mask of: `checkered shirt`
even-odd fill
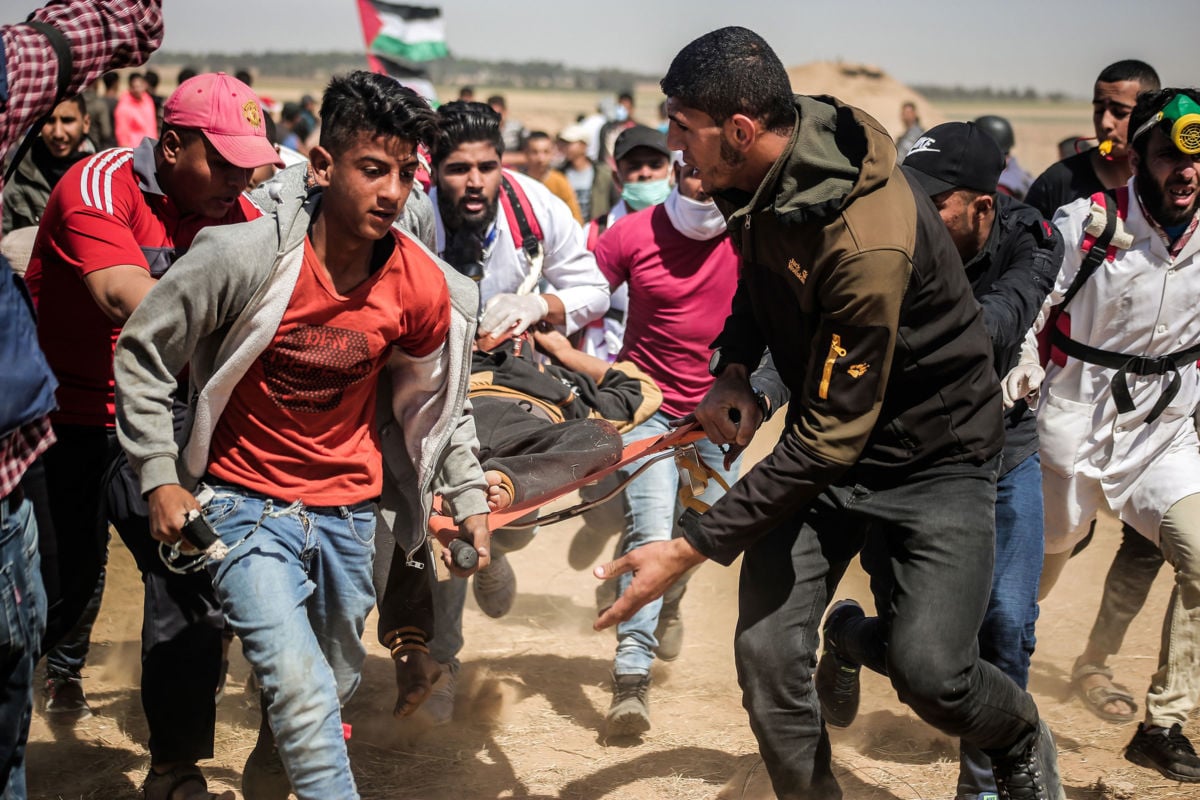
[[[67,97],[76,94],[106,71],[142,64],[161,43],[163,29],[161,0],[52,0],[32,15],[34,19],[51,25],[64,34],[71,46],[73,66]],[[0,158],[21,139],[30,125],[53,108],[57,87],[57,57],[47,37],[27,24],[5,25],[1,31],[7,68],[8,103],[0,112]]]
[[[25,472],[37,457],[55,442],[55,438],[48,415],[22,426],[0,440],[0,499],[6,498],[16,488]]]

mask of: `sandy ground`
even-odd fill
[[[372,642],[364,683],[345,714],[354,727],[350,753],[363,798],[373,799],[556,798],[583,800],[770,798],[736,685],[730,642],[735,620],[737,570],[707,564],[695,575],[683,604],[687,629],[683,653],[675,663],[655,665],[651,704],[654,727],[643,739],[606,743],[601,735],[614,642],[613,634],[592,632],[595,579],[567,565],[566,553],[577,523],[544,528],[534,544],[512,556],[522,590],[511,614],[491,621],[468,599],[463,677],[455,719],[449,726],[424,730],[392,720],[389,712],[395,696],[387,653]],[[147,766],[146,729],[137,689],[142,587],[127,551],[114,545],[108,587],[86,675],[86,689],[97,715],[73,728],[55,729],[36,713],[28,752],[31,798],[132,798]],[[1119,534],[1111,519],[1103,524],[1096,543],[1075,560],[1043,608],[1031,687],[1057,738],[1069,800],[1196,798],[1200,792],[1124,762],[1120,754],[1134,726],[1102,723],[1069,694],[1068,673],[1098,606],[1100,586]],[[919,721],[896,701],[885,680],[868,674],[861,716],[848,731],[832,730],[835,768],[849,800],[900,800],[954,797],[957,743]],[[249,669],[235,649],[228,693],[218,709],[217,757],[205,768],[215,783],[238,788],[241,769],[257,735],[257,709],[244,688]],[[1164,572],[1114,664],[1118,679],[1140,699],[1155,664],[1159,628],[1171,582]],[[854,571],[844,581],[838,595],[869,599],[862,573]],[[759,457],[771,436],[763,433],[750,456]]]

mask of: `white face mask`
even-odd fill
[[[726,221],[713,201],[700,202],[681,195],[677,185],[662,204],[673,226],[683,235],[696,241],[707,241],[726,232]]]

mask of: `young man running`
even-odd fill
[[[384,472],[410,476],[396,485],[409,514],[395,521],[423,532],[436,470],[444,493],[487,560],[483,472],[457,436],[466,390],[472,325],[460,308],[476,309],[473,286],[455,283],[471,297],[451,300],[445,271],[424,247],[391,227],[403,210],[418,168],[417,145],[431,141],[436,119],[424,102],[386,77],[358,71],[330,82],[322,106],[322,139],[309,154],[316,190],[282,196],[272,215],[201,239],[131,317],[117,347],[118,432],[149,500],[153,535],[169,545],[178,545],[185,523],[202,513],[230,552],[209,565],[216,592],[260,684],[269,722],[290,787],[301,799],[358,798],[347,755],[340,710],[357,686],[365,654],[360,635],[375,598],[372,581],[377,498],[384,492]],[[401,672],[426,689],[435,670],[426,653],[427,628],[400,626],[390,642]],[[190,362],[193,412],[182,452],[173,443],[168,399],[177,373]],[[388,411],[376,420],[377,378],[391,393],[379,403]],[[255,797],[286,797],[288,785],[280,782]],[[412,545],[408,559],[420,558],[420,544]]]

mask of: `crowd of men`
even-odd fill
[[[636,123],[631,93],[609,118],[583,118],[554,135],[523,129],[499,96],[431,105],[390,77],[359,71],[331,79],[320,101],[284,104],[278,128],[247,75],[186,74],[165,98],[138,72],[118,99],[111,70],[141,65],[162,41],[161,0],[56,0],[2,31],[0,151],[8,160],[0,264],[0,563],[4,583],[1,796],[26,798],[24,750],[36,694],[49,721],[68,726],[91,714],[82,675],[104,588],[110,529],[122,537],[144,579],[141,699],[149,729],[146,800],[233,799],[210,791],[199,763],[214,756],[215,717],[234,636],[251,666],[261,705],[260,733],[241,775],[246,800],[357,798],[341,710],[361,682],[366,615],[379,608],[378,640],[395,659],[396,715],[444,725],[454,718],[467,587],[487,617],[504,617],[518,595],[510,552],[537,544],[535,523],[489,531],[489,513],[555,495],[556,483],[612,467],[623,486],[614,559],[599,566],[598,628],[618,627],[604,737],[637,737],[650,729],[651,664],[680,658],[686,578],[703,562],[742,559],[734,653],[744,705],[777,798],[839,798],[827,728],[854,724],[862,666],[883,674],[920,719],[961,740],[958,800],[1064,798],[1054,738],[1027,689],[1039,605],[1109,508],[1126,525],[1091,638],[1072,671],[1078,697],[1102,719],[1132,724],[1139,708],[1106,666],[1164,562],[1176,573],[1157,668],[1124,757],[1175,781],[1200,783],[1200,760],[1183,729],[1200,699],[1200,303],[1200,91],[1163,88],[1150,65],[1126,60],[1104,68],[1093,87],[1097,147],[1062,160],[1031,184],[1014,159],[1011,125],[995,115],[923,129],[909,103],[899,144],[871,116],[834,98],[793,95],[781,61],[756,32],[724,27],[686,44],[663,77],[665,127]],[[704,427],[685,471],[711,481],[702,496],[688,495],[673,461],[621,463],[622,446],[661,435],[688,416]],[[778,443],[744,475],[740,456],[765,419],[787,414]],[[876,617],[836,587],[856,556],[870,574]],[[478,559],[433,544],[427,526],[436,502]]]

